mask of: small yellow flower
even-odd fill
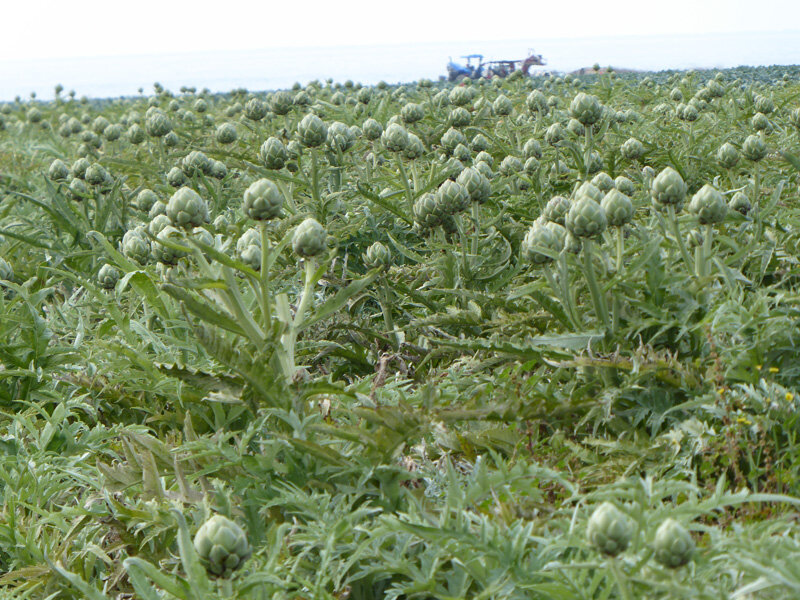
[[[746,425],[750,425],[753,423],[752,422],[744,417],[738,417],[737,419],[737,423]]]
[[[755,369],[759,371],[762,369],[762,365],[760,364],[759,364],[755,366]]]
[[[785,397],[786,402],[792,402],[794,398],[794,394],[790,392],[786,392]]]
[[[777,367],[770,367],[769,370],[770,373],[777,373],[779,372],[779,368]]]

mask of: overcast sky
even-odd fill
[[[212,2],[201,0],[138,0],[129,3],[104,0],[28,0],[28,2],[3,2],[3,31],[0,37],[0,60],[171,53],[221,49],[234,50],[294,46],[343,46],[438,41],[558,38],[597,36],[719,32],[800,30],[800,0],[670,0],[666,2],[648,2],[641,0],[573,0],[557,2],[493,0],[463,1],[412,0],[385,2],[378,0],[219,0]]]

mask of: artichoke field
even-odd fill
[[[12,598],[347,599],[771,599],[800,597],[800,360],[800,67],[600,75],[367,85],[315,81],[274,92],[155,89],[150,96],[100,100],[67,95],[0,103],[0,422],[0,596]]]

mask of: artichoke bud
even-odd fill
[[[217,160],[212,160],[209,175],[214,178],[220,180],[224,179],[227,176],[228,172],[227,166],[221,161]]]
[[[365,137],[370,141],[374,141],[380,138],[383,132],[383,127],[379,122],[372,118],[367,118],[362,125],[362,130]],[[366,87],[361,89],[367,89]]]
[[[201,526],[194,538],[194,547],[209,572],[214,575],[224,577],[229,577],[233,571],[241,567],[252,552],[244,530],[234,522],[221,515],[215,515]]]
[[[304,258],[308,258],[317,256],[324,252],[327,240],[325,231],[321,224],[312,218],[308,218],[296,228],[293,238],[292,246],[295,253],[299,256]]]
[[[424,116],[424,109],[420,104],[412,103],[408,103],[401,108],[400,116],[404,123],[411,124],[420,121]]]
[[[604,197],[601,203],[601,206],[605,212],[609,227],[622,227],[631,221],[634,211],[632,203],[629,197],[617,189],[611,189]]]
[[[682,204],[685,199],[687,190],[687,186],[680,174],[671,167],[665,167],[653,180],[651,186],[651,194],[654,201],[662,206]]]
[[[728,204],[729,209],[737,212],[743,215],[747,215],[750,211],[752,207],[748,197],[743,192],[739,191],[733,195]]]
[[[369,268],[387,268],[391,262],[391,254],[388,248],[384,244],[379,241],[375,241],[366,251],[364,258],[365,265]]]
[[[580,92],[575,97],[570,104],[569,111],[571,116],[585,126],[589,126],[599,121],[603,113],[603,108],[598,98],[592,95]]]
[[[289,113],[293,105],[293,97],[289,92],[283,91],[273,93],[270,99],[270,107],[275,114],[283,116]]]
[[[630,520],[610,502],[604,502],[594,511],[589,520],[587,528],[587,536],[590,543],[601,553],[611,556],[616,556],[627,548],[633,535],[633,526]]]
[[[755,100],[755,108],[757,112],[762,113],[766,115],[771,113],[775,110],[775,106],[773,100],[769,97],[758,95]]]
[[[538,140],[534,139],[530,139],[526,141],[523,147],[523,156],[526,158],[530,158],[532,157],[538,159],[542,159],[542,150]]]
[[[441,224],[443,216],[433,194],[427,193],[417,199],[413,206],[414,219],[421,227],[428,228],[433,228]]]
[[[162,243],[167,241],[180,244],[182,242],[180,230],[171,225],[167,225],[160,230],[156,236],[156,240],[151,246],[151,253],[154,259],[163,264],[170,265],[176,264],[180,258],[186,256],[186,252],[182,250],[177,250]]]
[[[487,162],[483,161],[474,161],[474,168],[485,177],[490,180],[494,177],[494,174],[491,167]]]
[[[270,137],[262,144],[259,150],[259,157],[262,163],[267,169],[276,170],[282,169],[288,158],[288,154],[285,146],[277,137]]]
[[[119,270],[108,264],[104,264],[98,272],[97,279],[98,283],[105,289],[113,289],[119,280],[120,276]]]
[[[269,220],[277,217],[281,215],[284,197],[276,184],[267,179],[260,179],[250,185],[244,193],[243,200],[243,212],[249,217],[255,220]]]
[[[512,155],[507,155],[501,162],[498,168],[499,172],[504,175],[511,175],[519,173],[523,170],[523,164],[520,159]]]
[[[576,199],[582,196],[588,196],[597,202],[601,202],[604,196],[603,192],[591,182],[583,182],[577,189],[573,195]]]
[[[629,160],[636,160],[642,157],[645,153],[645,149],[642,143],[637,138],[630,138],[622,144],[620,151],[623,157]]]
[[[209,216],[208,207],[205,201],[199,194],[189,187],[181,187],[172,196],[167,204],[166,213],[174,225],[182,227],[198,226],[208,221]]]
[[[540,162],[536,157],[532,156],[527,158],[524,164],[523,169],[526,174],[531,177],[536,175],[540,168]]]
[[[492,109],[496,115],[501,116],[507,116],[511,114],[513,110],[513,106],[511,100],[507,96],[500,94],[495,100],[492,105]]]
[[[606,172],[601,172],[595,175],[591,181],[591,183],[603,193],[607,193],[615,187],[614,181]]]
[[[763,159],[767,154],[767,148],[763,138],[759,135],[749,135],[742,146],[742,153],[745,158],[753,162],[757,162]]]
[[[252,98],[245,103],[244,114],[247,119],[254,121],[261,121],[267,114],[268,108],[265,102],[258,98]]]
[[[717,161],[721,167],[728,169],[735,167],[739,160],[739,153],[735,146],[730,143],[726,142],[717,150],[716,157]]]
[[[13,269],[9,263],[4,259],[0,257],[0,280],[11,281],[14,279],[14,274]]]
[[[181,160],[181,168],[186,176],[190,177],[201,174],[209,175],[212,166],[212,162],[206,154],[201,151],[195,151],[197,150],[191,152]]]
[[[527,231],[522,243],[521,250],[523,259],[534,264],[546,264],[554,259],[546,253],[543,253],[542,250],[558,253],[563,247],[563,240],[552,228],[536,223]]]
[[[751,125],[755,131],[766,131],[770,129],[770,123],[767,117],[762,113],[756,113],[751,120]]]
[[[582,238],[589,238],[599,236],[607,227],[607,220],[605,212],[601,206],[590,195],[580,195],[572,205],[565,219],[565,226],[575,237]]]
[[[155,137],[163,137],[172,130],[172,124],[168,116],[160,110],[150,108],[147,112],[145,123],[145,129],[148,135]]]
[[[697,216],[699,223],[705,225],[717,223],[723,221],[728,211],[728,206],[722,194],[711,185],[706,184],[693,196],[688,207],[689,212]]]
[[[141,264],[145,264],[150,256],[150,243],[143,231],[143,228],[137,228],[137,229],[126,231],[120,244],[120,251],[128,258],[134,260]]]
[[[475,168],[470,167],[464,169],[459,175],[456,180],[457,183],[464,187],[468,194],[471,201],[481,203],[485,202],[491,194],[491,188],[489,180]]]
[[[635,185],[631,180],[624,176],[620,175],[614,181],[614,185],[616,189],[628,196],[632,196],[635,192]]]
[[[61,181],[66,180],[69,176],[69,169],[63,161],[59,159],[55,159],[51,164],[48,170],[48,176],[50,180],[57,181]]]
[[[184,172],[181,168],[176,166],[171,169],[167,174],[166,179],[168,184],[173,187],[178,188],[186,184],[187,178]]]
[[[398,123],[390,123],[381,135],[381,140],[383,144],[389,151],[396,152],[401,152],[405,150],[409,143],[409,136],[407,131],[403,126]]]
[[[540,90],[533,90],[526,98],[526,105],[529,111],[533,113],[537,113],[540,112],[546,115],[548,108],[547,99]]]
[[[471,122],[472,116],[468,110],[461,106],[453,108],[449,113],[447,122],[451,127],[460,128],[468,126]]]
[[[549,126],[545,132],[544,138],[547,143],[552,146],[563,140],[565,136],[564,129],[560,123],[554,123]]]
[[[403,156],[411,161],[421,157],[425,154],[426,150],[422,142],[419,137],[412,133],[408,133],[408,144],[403,151]]]
[[[84,178],[90,185],[101,186],[110,182],[111,178],[110,176],[103,166],[98,163],[93,163],[86,170]]]
[[[342,122],[334,122],[328,127],[327,142],[328,147],[334,152],[344,152],[350,149],[355,142],[355,138],[350,128]]]
[[[690,533],[679,523],[671,518],[667,518],[659,527],[656,532],[653,544],[655,552],[655,558],[659,563],[668,568],[677,568],[686,564],[690,561],[695,549],[695,543]]]
[[[300,141],[304,146],[312,148],[322,145],[327,140],[328,129],[325,123],[315,114],[309,112],[300,122],[297,129]]]
[[[571,205],[570,201],[562,196],[554,196],[546,204],[542,214],[546,221],[564,225],[566,216],[570,209]]]
[[[238,138],[238,134],[235,124],[228,122],[219,125],[215,132],[215,138],[218,143],[223,144],[230,144],[235,142]]]
[[[84,158],[79,158],[72,164],[71,169],[71,173],[73,177],[81,179],[85,179],[85,175],[87,170],[91,164],[88,159]]]
[[[237,240],[236,247],[237,254],[243,262],[255,270],[259,270],[261,266],[261,240],[260,231],[256,228],[252,228],[244,232],[241,237]]]
[[[467,142],[466,137],[459,131],[451,126],[443,135],[440,140],[443,150],[449,155],[451,155],[459,144],[466,144]]]
[[[441,184],[436,193],[436,203],[442,215],[453,216],[462,212],[469,206],[470,196],[466,188],[461,184],[451,180],[447,180]]]

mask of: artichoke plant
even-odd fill
[[[686,196],[687,188],[686,184],[680,174],[671,167],[667,167],[654,178],[651,185],[651,193],[654,201],[663,206],[669,205],[678,206],[684,202]]]
[[[590,543],[601,553],[611,556],[616,556],[627,548],[632,538],[634,531],[633,525],[629,518],[625,515],[610,502],[604,502],[592,513],[587,526],[587,536]]]
[[[603,198],[601,205],[606,215],[609,227],[622,227],[631,221],[635,210],[629,197],[617,189],[611,189]]]
[[[281,140],[275,137],[269,137],[261,146],[259,150],[259,157],[262,163],[267,169],[276,170],[283,168],[288,158],[287,150]]]
[[[221,515],[215,515],[203,524],[197,532],[194,538],[194,547],[209,573],[221,577],[228,578],[236,569],[240,568],[251,554],[251,548],[244,530],[236,523]]]
[[[659,527],[656,532],[653,544],[656,560],[665,567],[672,568],[677,568],[686,564],[690,561],[695,549],[695,543],[690,533],[679,523],[671,518],[667,518]]]
[[[689,212],[697,216],[699,223],[705,225],[717,223],[723,221],[728,211],[728,205],[720,192],[710,185],[706,184],[693,196],[688,207]]]
[[[379,240],[370,245],[368,248],[364,256],[364,264],[369,268],[387,268],[391,262],[391,254],[388,248],[382,243]]]
[[[166,207],[166,213],[174,225],[181,227],[199,226],[209,221],[209,216],[208,207],[205,201],[199,194],[189,187],[182,187],[172,195]]]
[[[524,238],[521,247],[522,258],[525,260],[534,264],[543,264],[553,261],[552,256],[542,250],[548,251],[552,253],[559,253],[563,247],[563,239],[558,235],[554,229],[547,226],[534,223],[534,225],[529,229]]]
[[[281,215],[284,197],[277,185],[273,182],[267,179],[260,179],[249,186],[244,193],[243,200],[243,212],[249,217],[255,220],[264,221],[273,219]]]
[[[580,92],[575,96],[570,104],[569,111],[571,116],[585,126],[590,126],[599,121],[603,113],[603,108],[598,98],[590,94]]]
[[[601,205],[588,195],[581,195],[572,205],[567,214],[565,220],[566,229],[577,238],[591,238],[599,235],[606,230],[608,224],[606,215]]]
[[[296,228],[293,238],[292,246],[295,253],[302,258],[311,258],[319,255],[323,253],[326,247],[326,232],[320,223],[312,218],[308,218]]]
[[[120,271],[110,264],[104,264],[98,272],[97,280],[104,289],[114,289],[120,278]]]
[[[310,113],[303,118],[298,125],[297,130],[300,141],[304,146],[311,148],[317,147],[325,143],[328,133],[328,129],[325,123],[317,115]]]

